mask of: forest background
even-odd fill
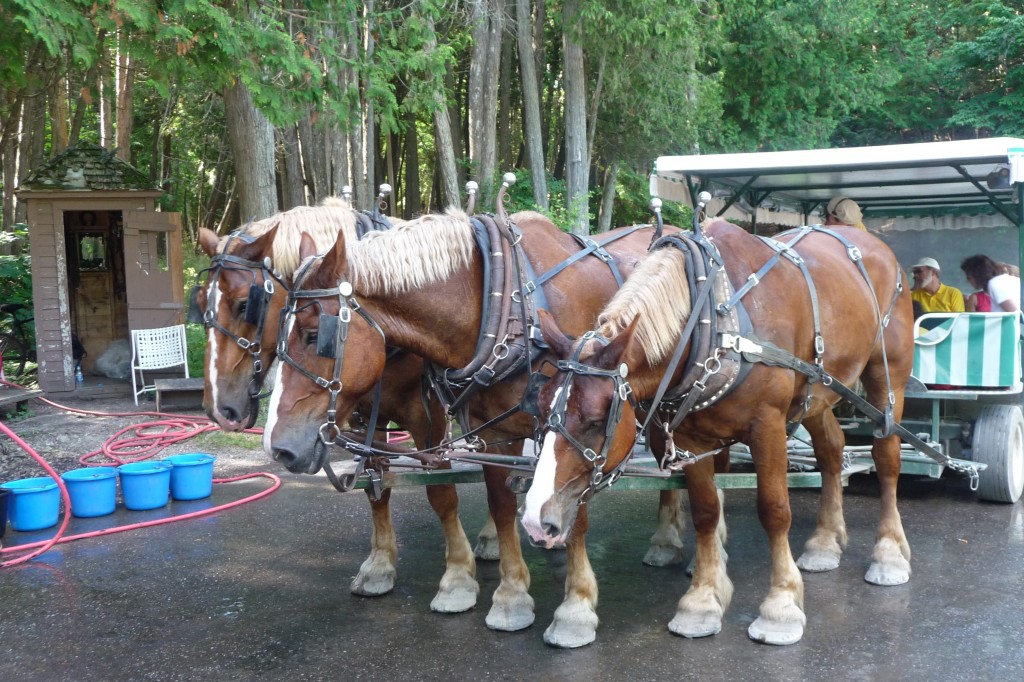
[[[80,140],[102,145],[143,171],[166,192],[160,207],[180,213],[189,236],[202,226],[225,232],[248,220],[339,194],[349,184],[356,207],[370,207],[382,181],[394,187],[388,212],[405,218],[463,203],[462,188],[469,178],[480,183],[482,200],[489,203],[504,171],[518,173],[510,209],[541,209],[564,228],[581,234],[649,220],[647,178],[657,155],[865,145],[1024,134],[1024,0],[172,0],[1,0],[0,16],[0,159],[4,210],[0,254],[20,250],[11,233],[26,218],[13,193],[31,169]]]

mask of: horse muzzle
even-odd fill
[[[290,472],[304,474],[315,474],[320,471],[327,456],[328,448],[324,442],[317,437],[312,449],[303,451],[285,444],[273,445],[271,455],[274,460],[281,464]]]
[[[555,549],[563,547],[575,522],[578,510],[575,498],[567,498],[563,495],[555,494],[546,501],[535,514],[528,505],[523,515],[521,522],[532,544],[549,549]]]

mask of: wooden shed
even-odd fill
[[[39,386],[49,394],[74,393],[76,356],[81,356],[83,372],[90,377],[96,361],[115,341],[130,339],[130,330],[167,326],[184,322],[182,267],[182,232],[178,213],[156,212],[156,201],[163,195],[142,172],[97,145],[83,143],[66,150],[30,174],[16,195],[27,204]]]

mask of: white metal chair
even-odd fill
[[[144,370],[169,369],[183,365],[185,378],[190,378],[188,368],[185,329],[184,324],[168,327],[149,329],[132,330],[132,358],[131,363],[133,392],[136,406],[140,394],[157,389],[155,384],[145,384]],[[136,383],[136,372],[140,377]]]

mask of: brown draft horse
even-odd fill
[[[246,226],[244,238],[220,239],[211,230],[200,230],[200,245],[212,260],[211,273],[195,302],[213,318],[207,324],[204,406],[209,417],[226,430],[239,431],[256,419],[256,397],[276,355],[279,315],[299,259],[298,247],[301,235],[307,233],[321,251],[333,246],[340,233],[353,240],[357,238],[355,210],[335,202],[321,207],[298,207]],[[459,612],[474,607],[479,590],[474,557],[458,516],[458,496],[454,485],[427,486],[427,497],[440,520],[445,535],[447,567],[431,608],[441,612]],[[380,424],[392,420],[409,430],[417,444],[439,443],[444,434],[444,417],[436,402],[428,416],[419,391],[423,360],[409,353],[402,353],[387,361],[381,395]],[[393,589],[396,575],[397,545],[390,508],[390,490],[384,490],[378,500],[370,499],[373,523],[370,553],[349,586],[353,593],[365,596],[383,595]],[[254,304],[249,295],[254,286],[261,294],[267,286],[273,292],[261,313],[262,323],[246,315],[246,307]],[[356,405],[361,414],[370,414],[369,398]],[[233,260],[221,261],[227,248]],[[496,558],[496,533],[492,541]],[[263,261],[270,257],[270,269]]]
[[[325,289],[351,283],[353,301],[382,329],[388,344],[407,349],[442,367],[463,368],[474,356],[482,315],[483,257],[474,243],[473,230],[466,215],[456,211],[446,217],[430,216],[353,243],[342,238],[298,285],[299,289]],[[284,363],[274,387],[264,441],[266,453],[296,472],[316,472],[325,456],[317,437],[328,410],[329,395],[302,372],[329,378],[337,360],[316,355],[319,314],[338,315],[339,295],[324,296],[284,318],[287,353],[302,371]],[[505,485],[509,470],[489,465],[484,469],[489,508],[498,529],[501,579],[485,622],[493,629],[512,631],[528,627],[534,620],[533,601],[528,592],[530,576],[522,555],[516,526],[517,498]],[[563,270],[543,285],[550,311],[566,331],[581,333],[592,326],[597,314],[619,288],[607,264],[590,255]],[[592,641],[597,622],[581,624],[576,615],[583,597],[597,590],[584,545],[586,515],[581,513],[567,548],[569,569],[563,602],[544,637],[562,646],[578,646]],[[337,406],[339,419],[376,380],[383,360],[383,339],[361,316],[353,314],[348,329]],[[545,273],[582,248],[541,214],[525,212],[511,216],[522,233],[521,244],[536,273]],[[517,406],[524,395],[528,373],[524,372],[483,391],[470,402],[471,417],[478,425]],[[534,437],[534,418],[520,411],[481,432],[488,452],[520,453],[523,439]],[[646,255],[653,229],[647,227],[616,240],[627,227],[598,237],[626,277]],[[664,494],[659,521],[673,530],[656,533],[652,541],[679,539],[681,511],[677,494]],[[311,241],[303,240],[302,255],[311,257],[317,252]],[[676,556],[678,547],[670,544],[660,556]]]
[[[570,541],[581,497],[594,480],[595,464],[580,453],[608,453],[602,472],[612,473],[630,453],[636,430],[636,413],[628,394],[641,403],[654,397],[690,314],[690,290],[683,253],[674,247],[655,250],[601,314],[597,331],[608,345],[591,338],[576,342],[565,336],[551,317],[541,317],[544,336],[563,360],[572,358],[540,393],[541,417],[549,426],[523,516],[524,527],[535,541]],[[791,517],[787,485],[786,422],[801,419],[809,432],[822,474],[822,498],[817,527],[799,564],[808,571],[836,568],[847,537],[842,511],[840,474],[844,436],[830,408],[839,400],[835,392],[795,370],[754,361],[738,385],[710,406],[688,413],[673,434],[677,447],[699,454],[736,441],[750,445],[757,477],[757,510],[769,538],[771,554],[771,587],[748,634],[755,640],[786,645],[800,640],[805,623],[802,580],[787,540]],[[819,302],[825,372],[847,386],[860,377],[870,403],[882,410],[891,404],[895,421],[901,419],[904,387],[913,358],[911,301],[895,256],[882,242],[866,232],[850,228],[834,229],[857,248],[848,250],[835,236],[813,231],[795,246],[812,276]],[[713,529],[721,511],[706,460],[686,468],[697,540],[697,560],[691,588],[681,599],[669,629],[688,638],[718,633],[732,590]],[[773,345],[806,362],[815,362],[815,325],[808,283],[796,264],[783,259],[741,298],[754,328],[744,338]],[[876,435],[872,451],[881,491],[881,520],[866,581],[882,585],[902,584],[910,579],[910,551],[896,506],[896,484],[900,468],[899,437]],[[726,222],[714,221],[705,232],[722,255],[731,285],[740,288],[775,252],[763,241]],[[859,249],[874,292],[850,258]]]

